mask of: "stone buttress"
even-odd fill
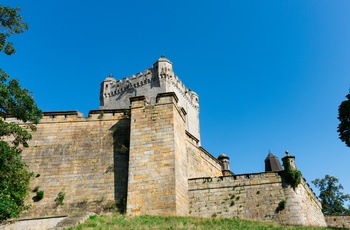
[[[127,214],[134,215],[140,215],[144,214],[153,215],[188,215],[188,181],[187,170],[185,120],[185,111],[177,106],[178,99],[175,93],[162,93],[157,95],[155,105],[150,105],[144,96],[135,97],[131,98],[130,150],[127,201]]]

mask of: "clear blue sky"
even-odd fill
[[[337,177],[345,188],[345,193],[350,193],[350,149],[337,138],[337,109],[350,88],[350,1],[297,0],[289,1],[272,0],[240,1],[227,0],[215,1],[93,1],[42,0],[32,1],[4,0],[3,5],[20,6],[22,10],[21,14],[30,27],[24,34],[11,37],[18,52],[12,56],[0,55],[0,66],[13,77],[19,78],[23,86],[33,92],[36,102],[43,111],[77,110],[87,115],[89,110],[99,108],[99,84],[110,74],[119,79],[147,69],[163,54],[173,62],[174,71],[187,86],[197,92],[200,98],[200,113],[202,145],[215,156],[225,152],[230,158],[231,169],[237,174],[264,171],[264,160],[269,150],[281,159],[285,150],[296,157],[297,165],[309,183],[316,178],[322,178],[327,174]]]

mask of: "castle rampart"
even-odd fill
[[[274,221],[284,225],[298,225],[321,226],[326,226],[319,202],[304,180],[295,190],[288,186],[284,185],[278,172],[266,172],[260,173],[236,175],[217,177],[206,177],[189,179],[189,187],[190,215],[194,216],[209,217],[217,216],[222,217],[236,217],[246,219],[269,221]]]

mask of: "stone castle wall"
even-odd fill
[[[262,173],[237,175],[217,177],[195,178],[189,180],[189,189],[190,211],[190,216],[211,217],[217,216],[222,217],[236,217],[245,219],[269,221],[274,221],[286,225],[297,225],[326,226],[325,220],[321,211],[320,205],[315,196],[310,190],[304,181],[297,187],[295,191],[289,187],[284,186],[278,173],[273,172],[269,173]]]
[[[24,160],[37,177],[33,179],[30,186],[32,190],[38,189],[44,192],[44,199],[34,202],[36,192],[32,192],[26,202],[33,206],[24,216],[38,216],[59,214],[81,209],[99,212],[103,209],[112,208],[114,200],[127,200],[128,172],[129,174],[129,198],[137,197],[134,193],[143,195],[140,199],[129,200],[129,212],[137,210],[136,206],[143,207],[142,213],[188,215],[188,178],[201,175],[210,176],[221,176],[221,167],[219,161],[199,146],[199,141],[185,130],[185,111],[177,105],[176,95],[166,93],[159,97],[156,105],[148,105],[145,98],[138,102],[136,97],[132,110],[102,110],[90,111],[89,117],[85,118],[79,113],[74,111],[58,112],[46,112],[37,127],[37,131],[33,133],[33,138],[29,143],[30,148],[25,148],[22,153]],[[65,192],[64,205],[57,205],[55,200],[61,191]],[[146,202],[133,205],[133,201],[139,201],[144,199]],[[130,140],[131,160],[129,164],[129,150]],[[158,201],[153,201],[149,198],[151,194]],[[169,204],[169,200],[174,201],[173,208]],[[7,118],[8,123],[16,119]],[[163,202],[158,200],[162,196]],[[173,210],[166,213],[166,209]]]
[[[350,229],[350,216],[325,216],[325,219],[328,227],[343,229]]]
[[[157,95],[155,104],[150,104],[146,97],[142,96],[131,98],[131,108],[127,110],[101,110],[91,111],[87,119],[77,112],[66,112],[46,113],[38,125],[28,148],[23,151],[23,159],[29,166],[36,176],[31,183],[31,189],[44,190],[44,199],[35,201],[35,192],[26,200],[33,206],[24,216],[40,216],[71,213],[75,210],[93,211],[98,212],[115,209],[115,200],[126,202],[127,215],[170,215],[210,217],[216,216],[227,217],[237,217],[246,219],[274,221],[286,225],[305,225],[326,226],[319,202],[305,181],[294,190],[284,185],[278,172],[257,173],[251,174],[223,176],[220,162],[199,145],[199,140],[186,130],[186,110],[180,106],[176,93],[163,93]],[[61,191],[65,192],[64,205],[58,205],[56,199]],[[10,123],[12,118],[6,118]]]
[[[31,182],[30,187],[33,191],[25,202],[32,205],[31,210],[24,215],[31,216],[43,216],[70,212],[75,209],[86,209],[89,205],[91,211],[97,211],[97,203],[100,208],[113,204],[115,199],[125,198],[127,182],[128,156],[123,150],[124,144],[128,145],[130,121],[123,111],[105,111],[102,115],[101,111],[91,112],[88,118],[81,117],[80,113],[74,112],[44,113],[46,114],[37,126],[37,131],[33,133],[33,138],[29,143],[30,148],[25,148],[22,153],[24,160],[36,177]],[[64,205],[57,205],[56,199],[60,191],[65,192]],[[36,190],[44,191],[44,198],[40,200],[35,200]]]
[[[188,178],[207,177],[222,176],[222,170],[220,162],[209,153],[203,148],[198,145],[198,140],[186,131],[187,136],[186,147],[188,166]]]

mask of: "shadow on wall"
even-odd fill
[[[114,172],[114,195],[116,203],[116,208],[118,212],[124,213],[126,209],[127,184],[128,182],[128,168],[130,137],[130,119],[119,120],[111,129],[113,133],[113,144],[114,166],[113,170]],[[129,109],[125,112],[125,116],[129,117],[128,113]]]

